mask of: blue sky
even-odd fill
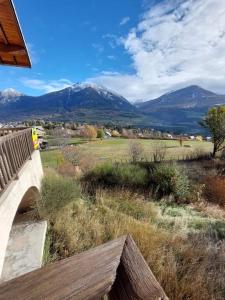
[[[197,84],[221,94],[225,94],[225,1],[217,0],[94,0],[66,0],[62,1],[44,0],[33,1],[29,0],[14,0],[17,12],[32,60],[32,70],[0,66],[0,89],[13,88],[30,95],[38,95],[63,88],[75,82],[93,82],[116,91],[132,101],[150,100],[164,93],[193,84]]]
[[[32,61],[32,70],[0,67],[0,72],[2,79],[0,83],[0,89],[11,87],[18,89],[24,93],[35,94],[41,94],[43,90],[30,88],[22,83],[27,79],[50,81],[57,81],[61,79],[65,79],[74,82],[84,81],[88,78],[103,72],[121,72],[128,73],[132,72],[131,61],[130,57],[119,43],[119,38],[127,33],[130,27],[135,26],[139,20],[139,16],[143,10],[143,3],[138,0],[109,1],[103,0],[65,0],[61,1],[45,0],[32,1],[28,0],[15,0],[14,2],[21,25],[25,39],[29,48]]]

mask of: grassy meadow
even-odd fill
[[[130,163],[129,148],[133,140],[114,138],[113,139],[89,141],[78,143],[74,138],[71,142],[79,145],[79,156],[76,152],[76,147],[69,147],[68,153],[61,149],[45,151],[41,153],[45,174],[42,186],[42,198],[36,203],[37,216],[49,221],[48,237],[46,242],[45,257],[46,263],[71,256],[128,233],[132,235],[148,264],[170,299],[181,300],[221,300],[225,298],[225,210],[224,189],[220,190],[218,185],[217,193],[221,198],[221,202],[212,202],[205,197],[204,190],[206,184],[205,177],[215,180],[215,175],[219,168],[224,166],[223,162],[198,161],[194,162],[188,160],[184,167],[172,162],[151,162],[155,147],[159,145],[157,140],[138,140],[144,149],[139,162]],[[166,154],[165,159],[181,159],[194,153],[209,153],[213,145],[209,142],[184,142],[182,148],[178,141],[160,141],[160,146],[166,148]],[[217,186],[210,181],[210,186]],[[90,161],[95,163],[90,165]]]
[[[95,139],[91,141],[87,141],[83,139],[79,138],[73,138],[69,140],[69,144],[74,145],[79,145],[84,152],[91,153],[97,160],[101,161],[105,161],[110,160],[115,161],[128,160],[128,151],[130,143],[137,140],[118,138],[114,138],[99,140],[101,139]],[[149,140],[141,139],[137,141],[143,146],[143,159],[151,160],[155,147],[162,146],[166,148],[166,159],[171,160],[169,159],[181,160],[196,153],[196,151],[199,153],[210,153],[213,147],[212,143],[204,141],[184,141],[182,147],[180,146],[180,142],[176,140]],[[42,152],[44,166],[45,165],[46,160],[48,164],[54,164],[56,160],[60,160],[60,150],[54,150],[54,155],[52,155],[52,152]]]

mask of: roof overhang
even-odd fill
[[[31,64],[28,52],[19,23],[14,6],[12,0],[0,0],[0,65],[8,65],[22,67],[26,67],[30,68]]]

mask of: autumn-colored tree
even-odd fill
[[[116,130],[113,130],[112,133],[112,137],[120,137],[120,133]]]
[[[200,123],[203,127],[208,129],[212,136],[212,141],[214,145],[213,150],[212,157],[215,157],[217,152],[222,151],[225,149],[225,106],[217,106],[219,107],[214,107],[208,110],[208,111],[205,117]]]
[[[95,127],[90,125],[84,125],[81,131],[81,136],[82,136],[88,139],[92,139],[97,137],[97,131]]]

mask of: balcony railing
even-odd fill
[[[31,159],[31,155],[34,150],[32,139],[32,132],[30,128],[22,129],[14,129],[9,128],[6,135],[6,129],[4,130],[5,135],[0,137],[0,195],[4,191],[13,180],[17,178],[18,173],[28,159]],[[0,130],[0,134],[4,132]]]

